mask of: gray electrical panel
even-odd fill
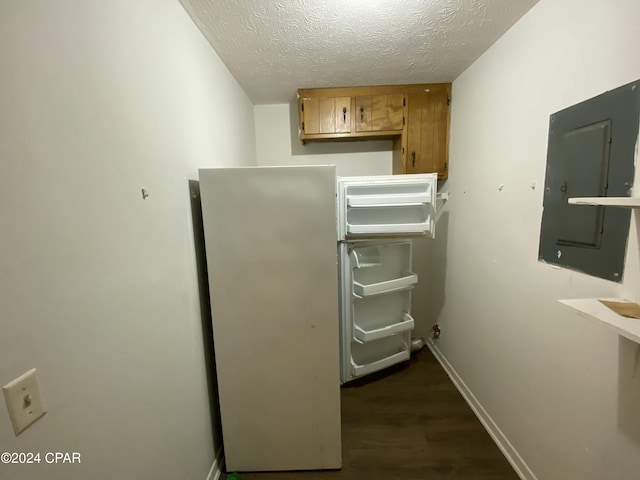
[[[640,80],[623,86],[553,114],[550,119],[543,211],[539,249],[539,260],[617,282],[622,281],[631,210],[627,208],[567,204],[570,197],[628,197],[632,193],[635,147],[638,136],[640,113]]]

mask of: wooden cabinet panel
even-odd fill
[[[335,130],[336,123],[335,102],[335,98],[328,98],[324,97],[319,99],[320,109],[320,133],[333,133]]]
[[[357,111],[356,128],[356,132],[376,132],[396,130],[402,130],[403,126],[404,112],[404,97],[401,93],[394,95],[382,95],[360,96],[356,96],[356,107]]]
[[[371,131],[372,103],[372,96],[356,96],[356,132],[362,132]]]
[[[351,101],[350,97],[338,97],[336,98],[324,97],[319,98],[320,108],[320,133],[330,133],[343,132],[347,133],[351,131],[350,125],[351,121],[350,117]]]
[[[387,130],[399,130],[403,128],[405,115],[404,112],[405,96],[402,94],[387,95],[388,102],[387,111]]]
[[[319,134],[347,133],[351,132],[351,97],[304,97],[302,101],[301,113],[302,119],[302,129],[306,135]]]
[[[316,134],[321,133],[320,106],[320,98],[305,98],[303,102],[303,118],[304,132],[308,134]]]
[[[371,97],[371,130],[379,131],[382,130],[387,130],[388,120],[387,110],[388,106],[388,99],[387,95],[377,95]]]
[[[447,91],[434,93],[434,113],[433,120],[434,124],[433,133],[433,171],[438,172],[438,177],[442,179],[446,179],[448,175],[448,155],[449,133],[450,95]]]
[[[371,97],[371,131],[402,130],[403,126],[404,110],[404,97],[401,93],[394,95],[376,95]]]
[[[340,132],[345,133],[351,132],[351,97],[336,97],[335,102],[336,122],[334,131],[338,133]]]
[[[407,102],[407,148],[405,168],[404,173],[416,173],[420,172],[421,150],[422,120],[422,101],[423,95],[420,93],[413,93],[408,95]]]

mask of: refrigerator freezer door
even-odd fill
[[[338,295],[335,226],[335,166],[216,169],[200,170],[200,183],[212,312],[213,331],[226,469],[230,471],[301,470],[339,468],[341,463]]]
[[[410,241],[342,242],[340,243],[341,292],[341,379],[343,383],[406,360],[410,357],[410,335],[415,323],[410,313],[412,287],[417,283],[417,275],[411,271],[411,252],[412,246]]]
[[[340,240],[356,239],[377,236],[434,235],[436,203],[437,174],[420,174],[422,175],[358,177],[344,177],[338,179],[339,200],[338,211],[338,232]]]

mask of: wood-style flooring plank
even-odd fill
[[[429,350],[425,349],[404,364],[347,385],[341,391],[343,469],[325,471],[241,473],[244,480],[449,480],[455,479],[474,480],[515,480],[519,478]]]

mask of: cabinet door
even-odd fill
[[[409,93],[407,101],[407,146],[405,168],[405,173],[426,173],[437,172],[440,178],[447,178],[448,150],[447,146],[448,140],[448,123],[449,116],[448,93],[444,91],[425,91],[423,92]]]
[[[349,133],[351,130],[351,97],[307,97],[303,99],[303,129],[305,134],[316,134]]]
[[[356,131],[360,132],[369,131],[377,131],[400,130],[403,128],[404,109],[404,97],[401,93],[391,95],[382,95],[360,96],[356,97],[356,104],[357,112]]]

